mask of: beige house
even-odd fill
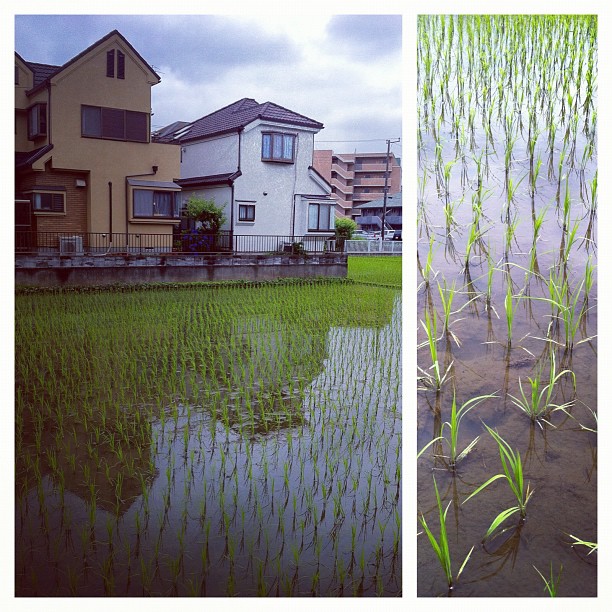
[[[27,61],[15,53],[15,108],[16,238],[22,229],[38,232],[37,243],[61,249],[62,245],[78,250],[95,244],[99,249],[125,249],[139,246],[140,234],[156,234],[158,240],[171,246],[173,228],[179,221],[180,187],[172,181],[180,175],[180,148],[176,145],[150,142],[151,87],[160,82],[160,77],[121,34],[115,30],[60,67]]]

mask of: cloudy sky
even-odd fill
[[[321,122],[326,126],[316,137],[316,148],[331,148],[339,152],[386,151],[386,140],[401,137],[402,89],[401,75],[402,20],[400,15],[371,15],[271,14],[267,10],[265,15],[45,15],[15,15],[15,50],[27,61],[61,65],[115,28],[119,30],[161,77],[162,82],[152,88],[153,128],[159,128],[178,120],[192,121],[244,97],[253,98],[259,102],[271,101]],[[401,144],[393,145],[392,152],[401,156]]]

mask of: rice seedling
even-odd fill
[[[426,449],[437,441],[444,441],[448,447],[448,455],[436,455],[436,457],[444,459],[450,471],[455,471],[458,463],[464,459],[471,451],[475,446],[480,438],[480,435],[473,439],[463,450],[459,450],[458,444],[459,428],[462,420],[471,410],[486,400],[499,397],[495,394],[484,395],[472,398],[463,403],[457,410],[455,389],[453,389],[453,398],[451,406],[450,420],[443,423],[441,429],[441,435],[435,438],[419,451],[417,458],[421,456]],[[448,438],[443,434],[446,427],[448,430]]]
[[[468,552],[455,577],[453,575],[446,524],[446,516],[450,503],[443,509],[435,478],[434,476],[434,486],[438,513],[439,525],[439,536],[437,539],[428,525],[422,512],[419,518],[420,522],[427,536],[431,546],[435,553],[439,563],[443,570],[446,578],[449,592],[453,590],[458,580],[470,557],[474,547]]]
[[[427,340],[422,346],[428,346],[432,364],[427,371],[417,365],[418,370],[422,373],[421,381],[427,385],[439,390],[447,379],[449,375],[452,363],[443,371],[438,358],[437,345],[438,340],[437,333],[437,316],[434,309],[431,317],[429,311],[425,311],[425,322],[421,321],[421,324],[426,334]],[[433,373],[428,372],[432,369]]]
[[[543,580],[545,584],[544,590],[548,593],[550,597],[556,597],[563,567],[563,565],[560,565],[559,572],[555,578],[552,563],[551,561],[550,568],[550,579],[548,579],[539,571],[535,565],[533,566],[536,571]]]
[[[338,587],[339,575],[319,562],[325,541],[333,542],[344,587],[354,583],[356,569],[339,543],[349,537],[352,520],[364,555],[363,595],[400,593],[400,582],[385,579],[390,570],[374,560],[397,556],[397,538],[359,532],[360,522],[387,525],[401,501],[389,492],[399,490],[401,448],[399,362],[401,272],[398,259],[379,266],[389,279],[388,288],[359,283],[375,277],[372,259],[354,267],[355,283],[310,282],[253,287],[157,290],[25,297],[19,302],[27,313],[34,302],[46,304],[32,320],[21,316],[17,334],[32,351],[22,353],[27,363],[37,346],[70,344],[71,358],[64,361],[62,397],[56,380],[45,391],[50,411],[40,412],[30,384],[20,383],[23,410],[46,415],[23,423],[23,463],[30,457],[30,477],[18,477],[21,486],[37,491],[34,466],[39,463],[41,523],[23,534],[17,548],[27,550],[45,528],[52,540],[63,541],[53,514],[62,494],[63,531],[74,522],[84,543],[78,554],[98,565],[100,580],[78,583],[79,594],[151,594],[254,595],[258,590],[274,596],[274,584],[294,594],[304,594],[315,571],[318,594],[327,595]],[[94,377],[90,355],[78,347],[85,329],[96,346]],[[349,495],[358,501],[368,491],[370,515],[361,517],[357,503],[352,518]],[[325,309],[336,302],[351,304],[351,313],[340,320]],[[41,471],[48,464],[56,471],[58,486],[46,488]],[[32,580],[20,575],[17,587],[21,594],[32,594]],[[263,579],[258,586],[257,571],[240,576],[238,568],[256,567],[260,559]],[[56,422],[61,423],[66,436],[48,446]],[[39,572],[49,561],[42,550],[31,563]],[[101,542],[113,553],[105,560],[95,560]],[[71,566],[68,552],[59,561],[60,572]],[[319,544],[308,548],[309,528]],[[81,494],[88,505],[76,512]],[[355,374],[367,370],[370,383]],[[40,431],[38,454],[33,429]],[[371,474],[369,483],[359,475],[364,470]],[[69,594],[68,580],[58,593]],[[374,465],[386,465],[379,474]],[[35,384],[45,386],[45,376]]]
[[[525,519],[527,505],[534,491],[528,482],[525,486],[521,457],[519,451],[513,451],[509,444],[494,430],[483,423],[489,434],[493,437],[498,447],[503,472],[493,476],[471,493],[462,503],[465,503],[495,481],[501,478],[506,480],[512,492],[517,503],[516,505],[504,510],[495,517],[483,538],[483,542],[496,535],[496,531],[505,520],[519,512],[521,521]]]
[[[520,377],[519,379],[520,397],[509,395],[513,403],[521,410],[541,426],[540,420],[552,425],[546,418],[552,413],[559,410],[565,413],[574,404],[573,400],[559,404],[553,403],[555,387],[560,379],[566,375],[570,375],[572,379],[574,392],[576,388],[576,378],[574,372],[568,369],[557,372],[556,367],[555,351],[551,350],[550,355],[547,384],[544,384],[543,373],[543,366],[538,367],[533,378],[528,377],[530,390],[526,395]]]
[[[584,540],[568,533],[567,535],[575,541],[571,545],[572,547],[579,546],[584,546],[588,551],[587,556],[591,555],[593,552],[597,552],[598,548],[598,543]]]

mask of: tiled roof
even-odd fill
[[[34,77],[33,87],[36,87],[50,77],[61,68],[61,66],[37,63],[33,62],[26,62],[27,66],[32,70]]]
[[[183,142],[204,138],[225,133],[238,132],[255,120],[260,119],[295,126],[305,127],[319,130],[323,128],[323,124],[319,122],[270,102],[260,104],[251,98],[244,98],[193,122],[188,130],[182,129],[182,134],[174,132],[174,139]],[[172,139],[172,134],[166,134],[165,139]]]
[[[53,149],[53,144],[49,144],[42,147],[33,150],[28,152],[15,152],[15,168],[18,169],[30,166],[38,159],[49,151]]]
[[[398,192],[394,194],[388,195],[387,200],[387,207],[402,207],[402,192]],[[384,204],[384,197],[376,200],[364,203],[353,207],[355,209],[382,208]]]
[[[102,44],[115,35],[119,37],[123,42],[157,79],[161,80],[159,76],[147,62],[142,57],[123,35],[117,30],[113,30],[61,66],[55,66],[24,61],[34,72],[34,86],[27,92],[28,96],[32,94],[40,87],[52,76],[68,67],[86,55],[95,48]]]
[[[242,174],[239,170],[234,172],[221,174],[175,179],[175,182],[184,188],[191,187],[218,185],[230,185]]]

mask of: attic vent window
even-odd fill
[[[107,52],[106,75],[107,77],[114,78],[115,52],[116,51],[112,50]]]
[[[110,78],[114,78],[116,73],[117,79],[125,79],[125,54],[118,50],[111,50],[107,52],[106,61],[106,76]],[[116,65],[116,71],[114,70]]]

